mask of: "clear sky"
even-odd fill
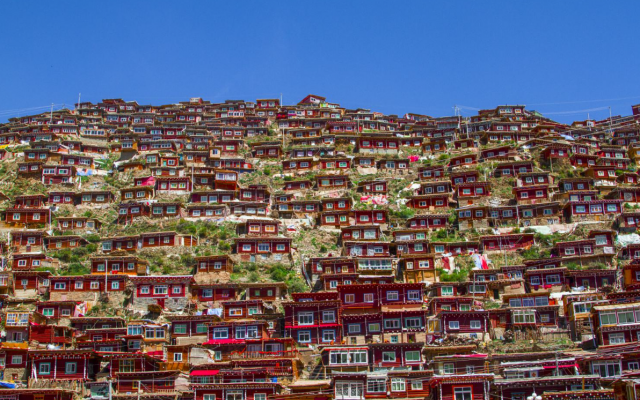
[[[630,105],[640,103],[640,49],[637,17],[640,13],[639,1],[357,1],[93,1],[1,1],[0,6],[0,122],[16,114],[27,114],[26,108],[75,103],[81,91],[83,102],[116,97],[151,104],[171,103],[198,96],[216,102],[232,99],[251,99],[283,96],[285,104],[295,103],[311,92],[350,108],[361,107],[388,113],[416,112],[436,116],[453,115],[453,105],[463,105],[463,115],[475,114],[474,108],[492,108],[499,104],[524,104],[562,122],[585,119],[589,109],[592,118],[607,118],[609,105],[615,114],[630,114]]]

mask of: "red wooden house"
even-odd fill
[[[251,300],[230,300],[221,302],[222,310],[222,316],[224,320],[245,319],[257,314],[263,314],[264,310],[264,302],[260,299],[255,299]]]
[[[534,244],[534,235],[530,233],[524,233],[520,234],[512,234],[498,235],[480,236],[480,244],[484,251],[514,251],[520,249],[528,249]]]
[[[441,311],[437,316],[440,322],[441,330],[440,334],[444,335],[451,334],[460,335],[482,340],[488,340],[490,335],[491,327],[489,316],[489,311],[479,311],[474,310],[470,311]]]
[[[567,270],[566,268],[549,268],[537,269],[536,267],[526,270],[524,275],[525,281],[533,291],[542,289],[555,291],[559,291],[567,282],[566,276]]]
[[[246,188],[241,188],[239,192],[239,198],[241,201],[254,202],[270,202],[270,193],[266,185],[250,185]]]
[[[444,166],[423,166],[418,168],[418,176],[421,181],[430,180],[438,180],[442,179],[445,175]]]
[[[79,350],[30,350],[28,354],[29,363],[32,363],[35,377],[40,380],[76,380],[81,382],[85,382],[93,379],[95,374],[99,367],[99,361],[96,355],[93,351]]]
[[[91,273],[98,275],[115,275],[119,274],[134,275],[143,275],[147,274],[147,269],[149,264],[147,261],[134,256],[109,256],[107,257],[93,257],[90,259],[91,265]]]
[[[204,305],[212,305],[222,301],[235,300],[240,290],[237,284],[229,283],[203,283],[201,284],[195,284],[191,286],[193,296]]]
[[[161,308],[178,309],[184,308],[190,297],[190,286],[193,282],[193,277],[190,275],[162,275],[160,276],[133,276],[128,279],[134,284],[133,304],[134,306],[146,308],[147,306],[156,305]]]
[[[324,190],[345,189],[351,187],[351,181],[348,175],[316,175],[315,180],[316,180],[316,184],[315,188],[318,190]]]
[[[284,191],[302,191],[311,189],[313,186],[313,182],[309,180],[299,180],[295,181],[292,181],[286,182],[283,188]]]
[[[38,268],[43,267],[48,263],[52,263],[53,259],[48,257],[42,253],[15,253],[12,255],[11,270],[30,270]]]
[[[43,250],[44,238],[45,232],[36,230],[15,230],[11,231],[10,242],[13,251],[20,252],[31,252],[41,250]]]
[[[393,136],[381,136],[361,136],[357,138],[356,152],[360,153],[383,154],[396,154],[400,146],[400,138]]]
[[[460,184],[477,182],[480,178],[480,175],[478,171],[474,169],[463,169],[450,173],[450,180],[452,185],[456,186]]]
[[[388,190],[388,185],[386,180],[372,180],[370,181],[362,181],[358,183],[358,192],[365,194],[376,195],[382,195],[387,194]]]
[[[25,226],[30,227],[34,226],[45,225],[49,223],[51,219],[51,210],[48,208],[8,208],[4,211],[4,215],[6,224],[16,226]]]
[[[357,257],[363,256],[370,257],[390,257],[390,243],[378,241],[345,241],[343,244],[343,255]]]
[[[78,193],[78,195],[81,205],[92,204],[98,204],[96,205],[106,204],[110,203],[115,200],[115,196],[112,192],[108,191],[85,191]]]
[[[275,260],[281,259],[291,253],[291,238],[281,237],[264,237],[256,238],[246,237],[244,238],[234,238],[236,253],[240,255],[242,259],[255,259],[255,256],[259,256],[263,259],[272,258]]]
[[[478,160],[478,156],[477,153],[469,153],[471,154],[460,155],[453,157],[451,157],[447,166],[450,168],[457,168],[471,166],[477,164]]]
[[[493,172],[494,177],[510,176],[513,177],[523,173],[529,173],[533,172],[533,168],[534,166],[532,161],[511,161],[509,162],[501,163],[497,165]]]
[[[105,238],[101,240],[101,247],[103,253],[109,253],[113,251],[124,251],[133,252],[137,251],[140,236],[120,236],[118,237]]]
[[[123,203],[119,204],[118,209],[118,222],[127,224],[128,223],[133,223],[134,218],[139,217],[150,216],[150,207],[147,203],[139,202],[131,202],[129,203]]]
[[[483,198],[490,196],[490,182],[474,182],[470,183],[459,184],[455,188],[455,196],[458,202],[458,206],[474,204]]]
[[[94,218],[82,217],[57,217],[56,220],[58,224],[57,229],[64,232],[67,231],[88,231],[97,230],[101,227],[102,223],[98,219]]]
[[[238,180],[239,174],[237,171],[227,170],[217,170],[215,174],[214,188],[216,189],[229,190],[234,191],[238,189]]]
[[[539,185],[534,186],[529,186],[515,187],[511,190],[518,204],[534,204],[542,202],[547,202],[549,199],[549,187],[545,185]]]
[[[14,198],[14,208],[44,208],[47,201],[47,196],[40,194],[35,195],[19,195]]]
[[[150,217],[155,218],[179,218],[182,214],[182,202],[157,202],[150,206],[151,210]]]
[[[355,225],[350,226],[341,228],[341,238],[343,241],[354,240],[379,240],[381,233],[379,226],[371,225],[361,226]]]
[[[196,273],[207,273],[232,272],[232,263],[230,258],[226,255],[218,255],[216,256],[200,256],[194,258],[196,266]]]
[[[340,342],[342,329],[338,317],[338,312],[341,303],[338,299],[338,294],[334,292],[326,292],[324,293],[297,293],[293,294],[293,301],[282,302],[285,314],[285,336],[294,338],[299,344],[318,343],[325,343]]]
[[[614,220],[621,211],[623,200],[602,200],[580,201],[570,201],[565,204],[564,209],[565,218],[568,222],[587,221],[609,221]]]
[[[122,294],[125,290],[128,277],[125,275],[107,275],[103,276],[97,275],[81,275],[77,276],[54,276],[50,277],[50,287],[49,291],[51,300],[62,301],[72,298],[92,299],[96,294],[105,293],[111,293]]]
[[[640,322],[635,312],[640,303],[631,302],[622,304],[600,305],[592,306],[592,324],[595,328],[595,332],[597,341],[600,346],[616,344],[638,342],[640,339]]]
[[[81,236],[71,235],[65,236],[49,236],[44,238],[45,248],[49,250],[54,250],[69,249],[86,246],[89,242]]]
[[[449,208],[449,194],[432,194],[430,195],[421,195],[411,196],[406,204],[408,207],[416,209],[424,209],[433,210],[441,208]]]
[[[73,184],[73,181],[76,175],[76,168],[72,166],[48,165],[44,165],[42,168],[42,183],[46,185],[63,184]]]
[[[228,203],[238,198],[236,191],[232,190],[208,190],[210,191],[191,192],[190,203],[202,203],[223,204]]]

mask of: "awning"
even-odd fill
[[[211,376],[219,374],[220,370],[198,370],[194,371],[191,371],[190,376]]]

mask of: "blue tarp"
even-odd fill
[[[12,383],[6,382],[4,382],[0,381],[0,387],[5,388],[16,388],[16,385]]]

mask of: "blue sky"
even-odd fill
[[[639,55],[637,24],[640,2],[551,1],[547,2],[423,1],[325,1],[320,2],[302,1],[251,2],[179,1],[60,1],[3,1],[0,6],[0,122],[12,115],[28,113],[24,109],[52,104],[73,104],[81,91],[83,100],[95,102],[114,97],[156,104],[183,101],[196,96],[215,101],[283,96],[285,104],[295,103],[311,92],[348,107],[361,107],[394,114],[413,112],[437,116],[453,115],[453,105],[464,105],[463,115],[474,115],[474,108],[490,108],[500,104],[525,104],[563,122],[587,118],[588,110],[592,118],[607,118],[609,105],[615,114],[630,114],[630,105],[640,103]]]

